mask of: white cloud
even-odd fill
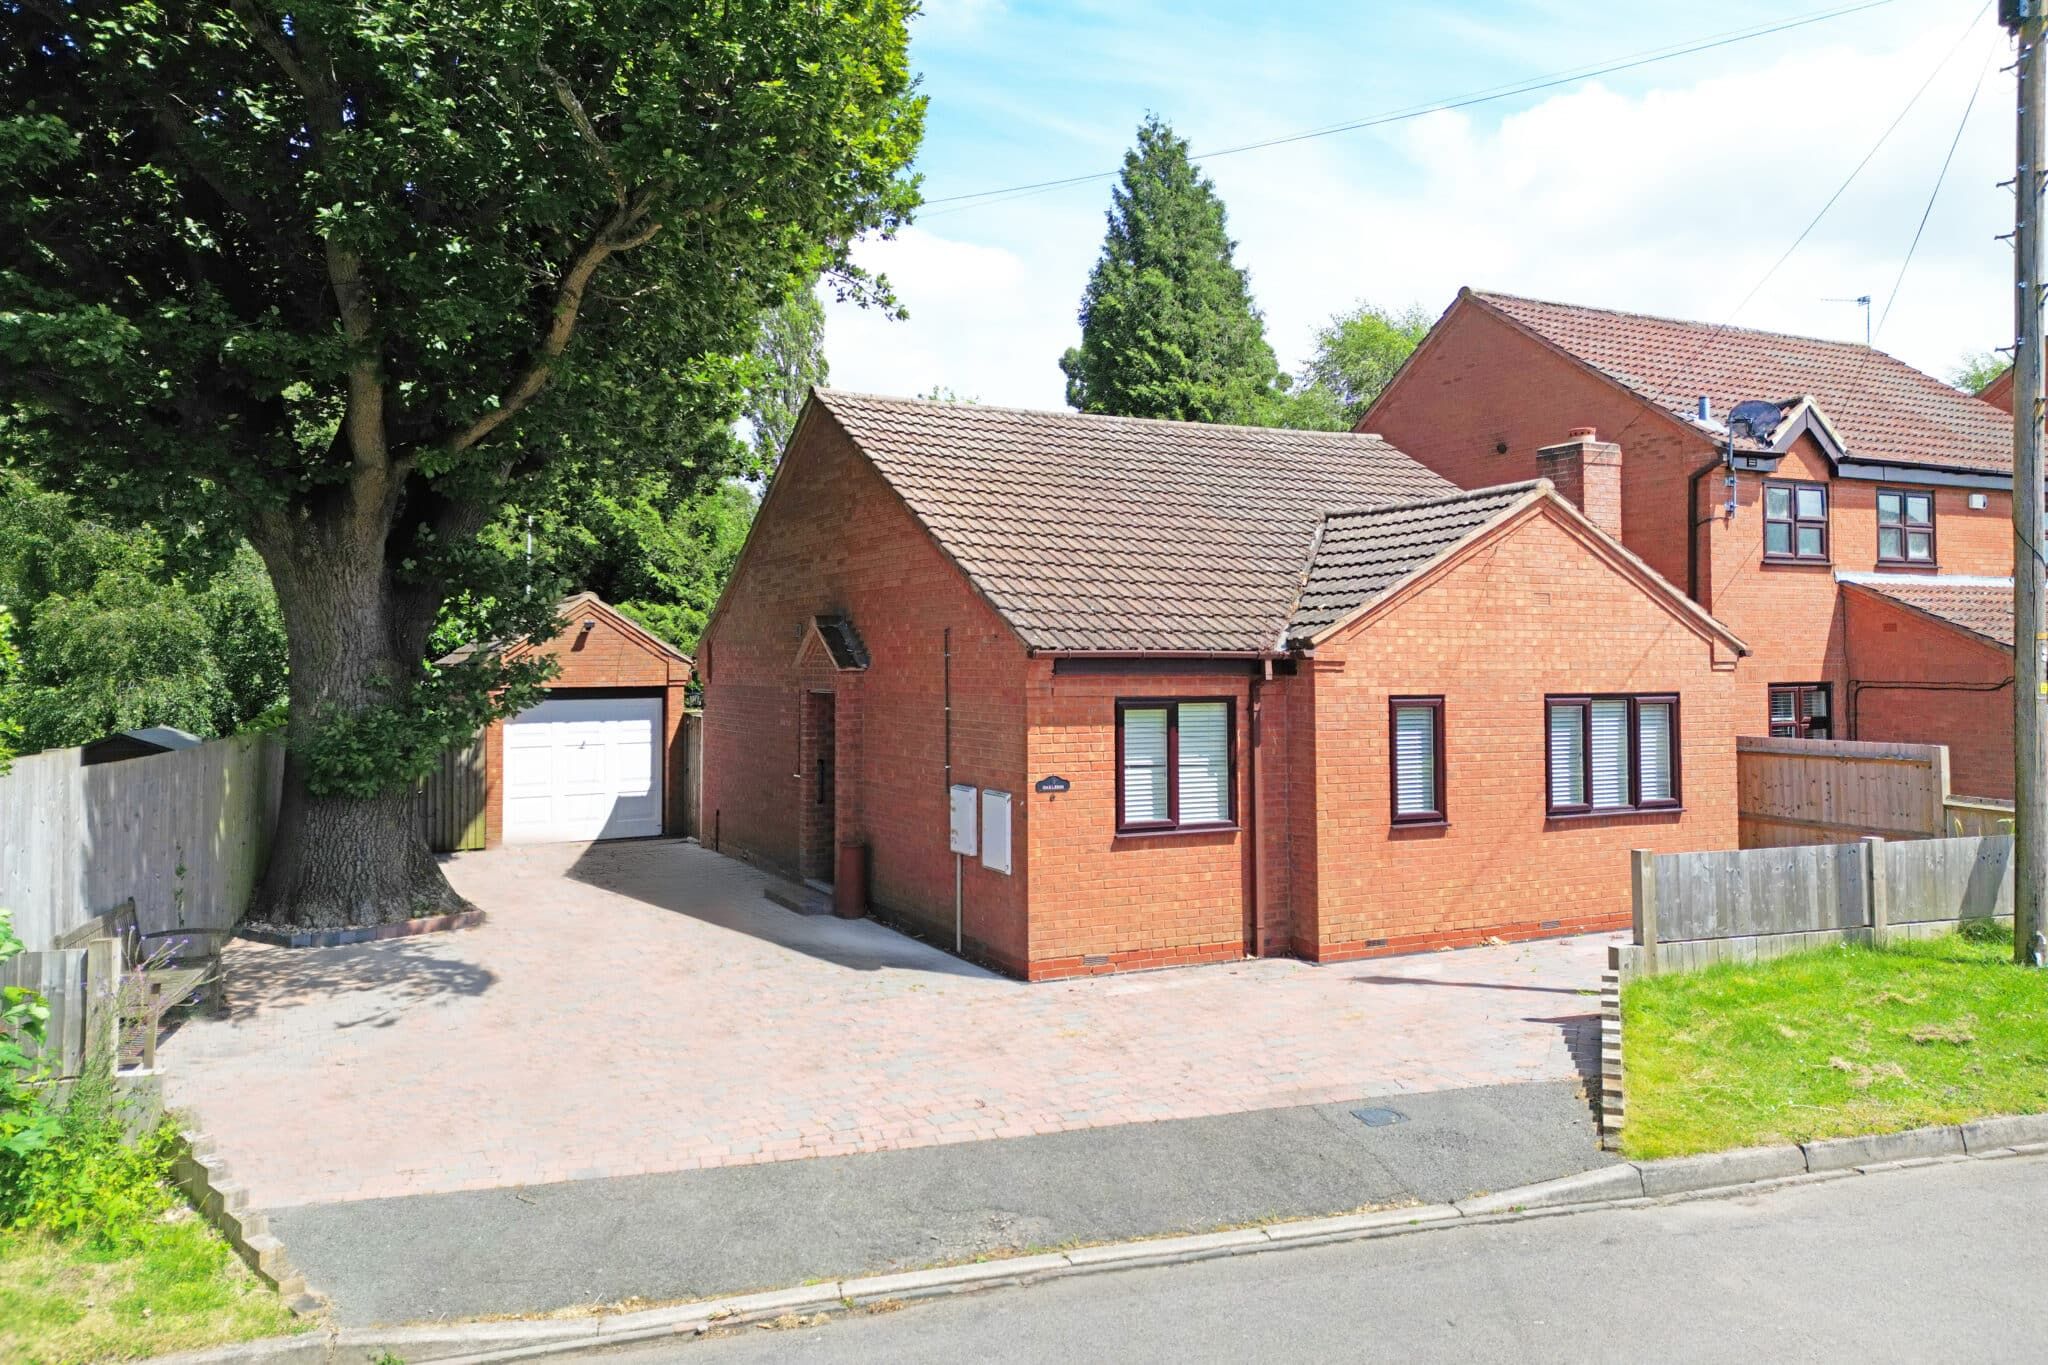
[[[1502,118],[1474,110],[1209,162],[1283,366],[1299,361],[1317,324],[1358,298],[1441,310],[1461,284],[1721,322],[1777,259],[1956,39],[1954,14],[1922,33],[1891,31],[1879,50],[1813,40],[1715,72],[1636,92],[1590,82]],[[2010,195],[1995,184],[2010,174],[2011,76],[1998,73],[2000,40],[1987,22],[1974,33],[1820,227],[1733,321],[1748,325],[1861,340],[1862,311],[1829,298],[1873,293],[1881,311],[1973,82],[1993,63],[1879,347],[1941,375],[1965,352],[2009,343],[2011,294]],[[893,277],[913,319],[898,325],[835,307],[827,337],[835,384],[911,394],[939,384],[992,401],[1057,407],[1064,389],[1056,358],[1077,336],[1074,309],[1101,236],[1104,184],[930,218],[895,242],[864,247],[862,260]],[[1242,109],[1238,128],[1259,129],[1260,110]],[[1187,129],[1197,146],[1222,141]],[[1204,123],[1229,126],[1228,108]]]

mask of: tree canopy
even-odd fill
[[[170,544],[155,529],[128,530],[81,518],[68,498],[38,489],[20,474],[0,470],[0,602],[14,603],[19,649],[10,677],[0,680],[0,712],[19,727],[20,747],[30,751],[81,744],[122,729],[167,724],[205,736],[232,734],[263,718],[284,701],[286,649],[278,608],[261,563],[246,545],[223,556]]]
[[[108,516],[245,536],[270,571],[291,649],[291,705],[285,807],[256,916],[309,924],[358,923],[431,911],[455,902],[413,827],[408,789],[447,741],[531,697],[538,673],[508,669],[488,650],[445,672],[423,664],[444,600],[489,604],[493,634],[547,633],[552,615],[518,562],[479,536],[503,507],[565,467],[605,480],[655,465],[691,475],[730,458],[760,314],[825,276],[855,299],[889,300],[850,260],[855,239],[901,224],[917,199],[908,171],[923,119],[907,66],[907,0],[552,0],[229,0],[222,8],[159,7],[118,0],[15,0],[0,15],[0,360],[0,454]]]
[[[1950,384],[1967,393],[1976,394],[2010,368],[2010,362],[1993,350],[1965,354],[1950,373]]]
[[[1360,419],[1431,328],[1432,318],[1416,304],[1397,311],[1363,301],[1334,317],[1316,333],[1314,353],[1297,380],[1300,385],[1323,396],[1335,410],[1337,428],[1348,429]]]
[[[764,313],[754,353],[758,368],[747,407],[747,418],[752,432],[754,473],[771,472],[786,447],[811,388],[825,385],[830,373],[823,349],[825,318],[823,305],[814,290],[804,289]]]
[[[1155,116],[1141,126],[1112,195],[1103,250],[1089,278],[1080,308],[1082,343],[1063,355],[1068,402],[1082,412],[1217,422],[1258,423],[1268,420],[1281,379],[1244,271],[1235,265],[1223,205],[1212,182],[1190,161],[1188,144]]]

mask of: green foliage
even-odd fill
[[[1363,301],[1349,311],[1337,315],[1316,334],[1314,354],[1290,394],[1277,424],[1325,429],[1350,429],[1363,415],[1429,330],[1433,319],[1417,305],[1397,312]]]
[[[485,667],[436,674],[423,664],[445,600],[485,639],[520,635],[537,593],[503,591],[503,559],[471,551],[498,511],[551,480],[660,468],[680,476],[725,472],[750,389],[761,313],[826,278],[845,296],[894,307],[888,288],[852,264],[853,242],[902,223],[918,198],[908,171],[924,115],[908,69],[906,0],[731,0],[716,7],[658,0],[534,5],[523,1],[247,0],[209,9],[83,0],[0,7],[0,180],[0,455],[120,523],[205,528],[216,543],[246,538],[264,559],[299,648],[335,650],[294,672],[292,738],[329,791],[358,795],[381,767],[391,788],[407,780],[433,726],[473,719],[451,692],[520,684]],[[141,610],[126,584],[114,605]]]
[[[1280,390],[1280,376],[1244,271],[1235,266],[1223,207],[1212,182],[1193,167],[1187,143],[1155,116],[1139,127],[1137,146],[1127,153],[1110,210],[1104,248],[1090,276],[1080,308],[1082,343],[1063,355],[1068,403],[1083,412],[1228,423],[1264,423]]]
[[[21,679],[22,663],[14,638],[16,628],[12,611],[0,604],[0,776],[9,770],[12,757],[18,752],[22,741],[22,728],[15,710],[15,690]]]
[[[299,745],[308,790],[317,794],[372,799],[401,786],[414,787],[433,773],[449,743],[472,736],[490,722],[517,714],[543,700],[556,667],[551,659],[533,658],[505,664],[485,654],[470,663],[445,668],[429,667],[425,677],[404,688],[392,688],[393,700],[322,714],[309,739]]]
[[[752,430],[753,472],[771,472],[786,448],[811,388],[826,385],[830,371],[823,351],[824,307],[814,289],[805,288],[763,313],[754,355],[761,370],[751,385],[746,415]]]
[[[2048,983],[2041,972],[2012,963],[2010,927],[1986,923],[1937,939],[1903,941],[1881,949],[1847,945],[1772,960],[1641,979],[1627,986],[1623,999],[1628,1075],[1626,1149],[1631,1157],[1656,1157],[1958,1122],[1989,1114],[2048,1110]]]
[[[81,744],[122,729],[164,723],[207,736],[235,733],[284,698],[287,651],[278,607],[261,562],[246,545],[222,552],[201,544],[175,542],[148,528],[128,533],[78,516],[71,499],[41,490],[21,475],[0,469],[0,598],[17,602],[24,613],[21,657],[12,671],[0,666],[0,709],[21,727],[23,745],[32,750]]]
[[[2010,363],[1996,352],[1984,351],[1965,354],[1950,373],[1949,379],[1952,386],[1971,394],[1976,394],[2010,368]]]
[[[58,1121],[48,1108],[46,1068],[29,1051],[43,1043],[50,1010],[39,994],[25,987],[8,986],[0,989],[0,1221],[6,1221],[10,1210],[26,1188],[25,1166],[58,1132]],[[12,929],[12,912],[0,907],[0,964],[23,952],[24,945]]]

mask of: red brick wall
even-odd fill
[[[1477,941],[1490,935],[1515,938],[1624,925],[1629,913],[1629,851],[1733,848],[1737,840],[1732,706],[1738,676],[1728,650],[1717,668],[1715,647],[1546,512],[1476,546],[1426,588],[1319,648],[1295,719],[1312,710],[1316,728],[1312,773],[1297,767],[1293,792],[1299,832],[1314,812],[1313,915],[1297,919],[1303,952],[1327,960]],[[1571,692],[1679,692],[1682,812],[1562,819],[1546,817],[1545,694]],[[1395,829],[1389,820],[1388,701],[1395,694],[1445,697],[1447,824]]]
[[[681,734],[690,664],[653,648],[603,610],[572,614],[561,632],[538,651],[555,660],[559,671],[550,685],[551,692],[584,689],[625,689],[660,692],[664,701],[663,829],[670,834],[682,832],[687,760]],[[497,721],[486,730],[486,844],[495,847],[503,841],[503,723]],[[596,624],[587,632],[580,627],[586,618]]]
[[[1024,910],[1030,863],[1025,771],[1025,651],[826,414],[814,411],[786,456],[698,659],[704,682],[704,838],[788,874],[799,868],[806,754],[800,752],[801,695],[812,686],[836,693],[838,837],[868,844],[873,906],[952,946],[955,860],[948,851],[943,698],[944,632],[951,628],[953,697],[953,781],[1015,793],[1012,874],[995,873],[970,858],[962,875],[967,951],[1021,975],[1029,955]],[[813,616],[827,612],[849,615],[872,657],[865,673],[838,673],[817,657],[797,664]]]
[[[1685,587],[1687,562],[1685,516],[1688,475],[1715,452],[1705,439],[1467,299],[1456,306],[1359,424],[1461,487],[1476,488],[1538,477],[1536,450],[1563,443],[1572,428],[1593,426],[1600,441],[1619,444],[1622,454],[1621,518],[1626,546],[1675,584]]]
[[[1830,562],[1817,565],[1766,564],[1763,560],[1763,474],[1738,474],[1736,517],[1716,516],[1703,545],[1712,564],[1707,604],[1753,651],[1743,665],[1744,701],[1737,718],[1740,734],[1767,734],[1767,688],[1774,683],[1833,683],[1837,710],[1846,724],[1843,595],[1834,579],[1835,572],[1903,572],[1898,566],[1878,564],[1875,499],[1879,484],[1856,480],[1831,480],[1827,458],[1808,435],[1796,441],[1771,478],[1829,483]],[[2006,494],[1991,492],[1983,511],[1968,508],[1969,490],[1934,488],[1938,568],[1947,573],[2000,575],[2010,573],[2010,512]],[[1726,495],[1717,475],[1702,497],[1717,508]],[[1841,738],[1878,738],[1859,729],[1852,735],[1844,728]]]
[[[1243,667],[1167,675],[1139,669],[1123,674],[1055,674],[1049,659],[1032,665],[1030,777],[1065,776],[1073,786],[1063,795],[1030,794],[1032,852],[1031,971],[1032,979],[1241,957],[1251,925],[1250,830],[1264,833],[1260,872],[1269,952],[1285,949],[1286,845],[1282,824],[1285,813],[1285,720],[1275,728],[1272,685],[1259,688],[1264,731],[1256,755],[1252,743],[1252,681]],[[1208,833],[1117,835],[1116,701],[1146,698],[1229,699],[1234,705],[1238,831]],[[1261,820],[1248,821],[1256,756]]]
[[[1560,443],[1572,427],[1589,426],[1622,448],[1623,543],[1680,588],[1687,585],[1687,493],[1690,473],[1716,455],[1713,443],[1468,300],[1453,309],[1360,424],[1464,488],[1536,477],[1535,449]],[[1718,471],[1701,480],[1699,514],[1713,518],[1700,533],[1698,598],[1756,651],[1740,670],[1741,704],[1734,716],[1739,734],[1765,734],[1770,683],[1834,682],[1838,708],[1844,683],[1841,616],[1832,570],[1892,570],[1876,564],[1875,483],[1835,480],[1831,487],[1832,564],[1818,567],[1763,566],[1760,475],[1738,475],[1736,518],[1716,516],[1727,495]],[[2008,494],[1989,490],[1983,511],[1968,508],[1969,489],[1935,489],[1939,568],[1946,573],[2008,575],[2011,565]],[[1827,479],[1827,461],[1810,438],[1801,438],[1776,477]]]
[[[1943,744],[1949,747],[1951,789],[1955,794],[2011,799],[2013,792],[2013,661],[2009,653],[1932,622],[1906,609],[1853,589],[1844,592],[1849,693],[1838,705],[1852,712],[1858,739]],[[1939,683],[1935,688],[1913,688],[1915,683]]]

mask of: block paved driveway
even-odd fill
[[[1340,1101],[1365,1095],[1574,1078],[1592,1063],[1603,936],[1322,966],[1278,959],[1033,985],[998,977],[876,924],[799,916],[764,899],[761,872],[681,840],[499,849],[451,859],[450,880],[490,916],[480,929],[342,948],[288,951],[236,940],[227,953],[229,1016],[186,1023],[163,1048],[169,1102],[192,1111],[262,1208],[782,1161]]]

